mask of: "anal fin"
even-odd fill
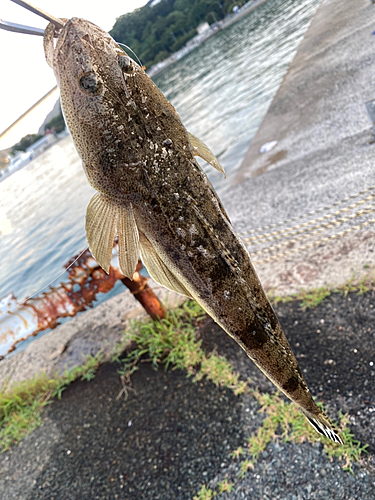
[[[185,296],[191,297],[191,295],[180,281],[163,261],[155,250],[153,246],[146,236],[140,233],[140,239],[139,241],[142,260],[151,276],[156,282],[169,289]]]

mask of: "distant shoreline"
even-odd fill
[[[1,139],[18,123],[34,109],[48,97],[56,90],[57,90],[57,85],[56,85],[50,90],[22,114],[10,125],[2,132],[0,134],[0,139]]]
[[[187,44],[178,51],[172,54],[167,58],[156,64],[151,66],[147,72],[148,76],[152,77],[158,74],[194,50],[210,38],[220,31],[230,26],[248,14],[253,10],[268,0],[258,0],[251,3],[251,0],[243,6],[236,14],[228,14],[223,20],[216,23],[201,35],[198,35],[187,42]]]

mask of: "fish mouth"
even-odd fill
[[[66,21],[61,30],[55,32],[52,22],[47,26],[45,36],[45,51],[48,64],[53,68],[58,83],[63,76],[60,72],[69,73],[69,78],[74,77],[80,79],[84,74],[92,72],[97,73],[98,68],[105,67],[107,58],[114,54],[121,55],[125,52],[117,45],[109,34],[93,23],[81,18],[74,17]],[[53,33],[58,35],[54,42]]]
[[[48,65],[54,70],[53,59],[55,48],[55,38],[56,34],[55,32],[56,28],[53,23],[49,23],[44,31],[43,44],[45,55],[46,60]]]
[[[95,50],[94,41],[98,32],[102,35],[104,34],[108,37],[110,36],[94,24],[84,19],[74,17],[66,21],[60,32],[57,31],[57,35],[56,50],[63,50],[65,44],[68,44],[69,50],[78,54],[82,53],[82,46],[86,47],[88,46]]]
[[[64,23],[62,28],[57,28],[53,22],[50,22],[44,32],[44,49],[47,62],[49,66],[53,69],[58,82],[59,84],[59,64],[57,58],[59,54],[65,59],[64,53],[74,51],[74,47],[82,45],[83,41],[86,43],[89,42],[89,38],[87,26],[88,21],[75,17],[69,20],[65,19],[62,20]],[[76,52],[82,52],[78,48]]]

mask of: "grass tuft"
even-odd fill
[[[204,485],[202,485],[202,486],[198,493],[193,498],[193,500],[211,500],[215,495],[216,497],[216,492],[215,492],[209,488],[208,488]]]
[[[357,293],[358,295],[362,295],[375,287],[375,269],[371,268],[371,271],[365,276],[360,279],[358,279],[354,276],[346,283],[337,287],[329,286],[324,286],[316,289],[306,290],[302,290],[298,293],[287,296],[279,296],[275,295],[273,289],[268,293],[268,297],[271,303],[275,305],[279,303],[288,303],[292,301],[300,301],[300,306],[304,309],[318,306],[324,299],[328,297],[333,293],[340,293],[346,296],[350,293]],[[363,267],[369,270],[370,266],[368,264]]]
[[[226,492],[230,493],[234,485],[227,480],[225,480],[223,481],[218,483],[218,492],[219,494],[225,492]]]
[[[166,319],[158,321],[148,320],[135,323],[130,337],[138,346],[123,360],[124,366],[120,373],[125,374],[134,372],[136,365],[142,356],[146,356],[156,368],[160,364],[164,364],[166,370],[171,366],[175,369],[185,369],[188,377],[193,377],[194,382],[200,381],[205,377],[217,386],[230,388],[236,394],[240,394],[246,391],[247,383],[239,380],[239,375],[225,358],[214,353],[205,353],[201,346],[202,342],[195,337],[196,325],[205,317],[205,313],[199,305],[192,301],[187,301],[181,306],[169,312]]]
[[[229,481],[225,479],[224,481],[218,483],[216,490],[213,490],[207,487],[206,485],[202,485],[202,486],[198,493],[193,498],[193,500],[211,500],[216,496],[219,494],[226,492],[230,493],[233,487],[233,484],[229,482]]]
[[[331,295],[331,291],[327,287],[323,286],[323,287],[304,293],[300,298],[301,302],[301,306],[303,309],[317,307],[321,303],[322,303],[324,299]]]
[[[345,284],[339,287],[338,286],[338,291],[342,293],[346,296],[350,293],[357,293],[357,295],[362,295],[375,287],[375,270],[373,270],[367,275],[359,280],[355,279],[354,277]]]
[[[0,448],[2,452],[8,450],[12,445],[16,444],[41,424],[41,413],[44,407],[51,402],[52,399],[56,397],[60,399],[63,391],[75,380],[79,378],[83,380],[90,380],[95,377],[95,373],[100,363],[100,353],[96,356],[90,356],[82,366],[75,367],[70,370],[65,372],[63,376],[56,376],[50,379],[47,375],[42,374],[32,379],[23,381],[11,387],[5,387],[0,395]]]
[[[343,469],[353,473],[352,464],[360,459],[361,454],[366,451],[367,445],[363,445],[358,441],[354,439],[348,427],[349,417],[339,412],[340,422],[338,428],[344,441],[344,445],[338,445],[327,438],[317,433],[308,423],[306,419],[297,406],[292,403],[287,403],[277,394],[262,394],[257,391],[252,391],[252,395],[256,398],[261,406],[260,412],[267,413],[262,425],[248,440],[248,447],[247,452],[252,460],[256,460],[265,449],[270,442],[280,439],[284,442],[302,443],[306,441],[312,443],[320,442],[324,445],[324,450],[330,458],[336,457],[343,462]]]
[[[269,295],[269,299],[273,304],[284,303],[288,303],[292,301],[300,301],[300,305],[303,309],[315,307],[319,305],[326,298],[331,295],[332,291],[337,291],[324,286],[316,289],[306,290],[302,290],[301,292],[287,296],[277,296],[271,293]]]

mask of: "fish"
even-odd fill
[[[187,131],[175,109],[137,62],[113,40],[109,34],[85,19],[63,19],[63,28],[56,28],[52,22],[46,28],[43,41],[46,60],[53,70],[60,90],[62,111],[79,155],[89,183],[96,191],[87,208],[86,219],[86,232],[89,248],[100,265],[108,274],[114,239],[118,237],[120,270],[131,279],[140,255],[152,279],[165,287],[195,300],[229,336],[237,342],[248,356],[279,390],[298,406],[315,430],[335,442],[342,444],[342,438],[323,410],[314,401],[278,319],[264,291],[244,245],[233,229],[229,218],[211,183],[196,159],[198,155],[220,172],[225,172],[208,146]]]

